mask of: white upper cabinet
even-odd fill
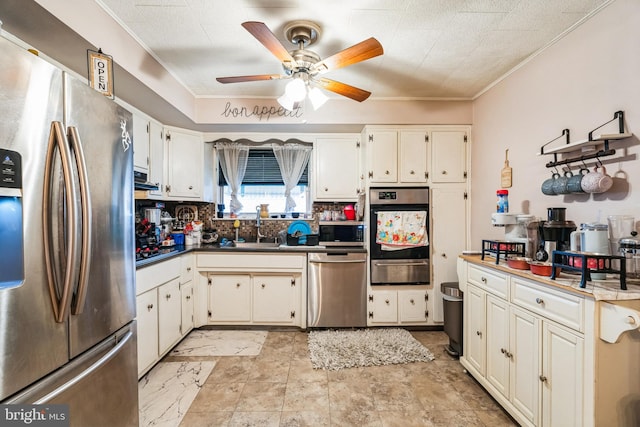
[[[407,131],[399,131],[399,181],[405,183],[426,183],[428,179],[428,154],[427,133],[424,131]]]
[[[318,138],[314,145],[314,172],[313,176],[314,200],[349,201],[357,200],[358,194],[360,169],[359,165],[360,153],[360,143],[358,137],[342,137]]]
[[[148,181],[158,186],[158,190],[152,190],[148,193],[152,196],[162,196],[163,194],[165,178],[165,155],[164,132],[163,126],[159,122],[153,121],[149,121],[149,162]]]
[[[148,125],[149,121],[143,116],[133,113],[133,137],[134,159],[134,170],[148,173],[149,167],[149,140]]]
[[[165,128],[167,172],[165,190],[168,199],[181,200],[213,201],[213,148],[211,144],[204,144],[201,133],[173,128]]]
[[[397,167],[398,159],[398,138],[397,131],[393,130],[381,130],[369,131],[365,130],[365,134],[367,147],[367,160],[366,173],[368,178],[371,183],[396,183],[398,180],[398,171]]]
[[[467,181],[467,153],[468,129],[430,130],[431,153],[432,157],[431,162],[431,182],[436,183],[462,183]]]

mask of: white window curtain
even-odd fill
[[[240,189],[246,170],[250,146],[238,143],[229,142],[227,143],[216,143],[216,149],[221,169],[224,176],[231,189],[230,212],[236,214],[240,212],[243,205],[238,199],[237,195]]]
[[[273,145],[274,154],[279,165],[283,181],[285,185],[285,195],[286,199],[285,208],[286,212],[290,212],[294,210],[296,204],[294,200],[291,196],[291,190],[298,185],[301,176],[310,158],[312,147],[300,144],[287,144],[283,145]]]

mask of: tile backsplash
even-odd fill
[[[198,210],[198,220],[202,221],[206,231],[217,231],[219,239],[226,238],[231,240],[235,239],[235,230],[233,226],[236,218],[216,218],[215,204],[199,203],[157,202],[148,200],[136,200],[136,219],[144,218],[144,207],[158,207],[175,217],[177,207],[186,204],[196,206]],[[273,240],[281,230],[286,230],[293,221],[301,220],[308,221],[313,233],[318,233],[318,222],[324,210],[342,211],[345,206],[352,203],[314,203],[310,213],[302,214],[296,219],[290,217],[282,218],[275,214],[269,218],[261,219],[261,234],[265,235],[267,240]],[[237,218],[240,223],[238,235],[248,241],[256,241],[257,237],[256,220],[255,214],[245,214]]]

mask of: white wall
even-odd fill
[[[495,211],[495,192],[500,186],[500,172],[504,162],[505,149],[509,149],[509,158],[513,171],[513,187],[509,189],[510,212],[523,212],[546,218],[548,207],[567,207],[567,219],[580,223],[600,220],[606,223],[606,216],[613,214],[632,214],[640,221],[640,49],[640,0],[616,0],[597,14],[478,98],[473,102],[474,116],[471,182],[471,248],[480,249],[482,239],[504,237],[503,230],[490,226],[490,214]],[[547,196],[540,191],[541,182],[552,174],[544,165],[553,160],[552,156],[537,156],[540,146],[561,135],[563,128],[570,128],[572,142],[587,139],[589,131],[610,120],[618,109],[624,111],[628,131],[633,132],[634,137],[610,143],[617,152],[614,156],[602,159],[608,173],[614,177],[614,186],[606,194]],[[602,129],[615,133],[617,127],[610,125]],[[564,143],[560,139],[549,147]],[[595,161],[586,161],[591,168]]]

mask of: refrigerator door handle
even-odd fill
[[[85,158],[79,134],[76,127],[72,126],[68,128],[68,137],[75,156],[78,173],[81,202],[81,226],[82,236],[81,240],[80,267],[79,277],[77,290],[75,296],[72,301],[71,312],[72,315],[78,315],[82,313],[84,308],[86,297],[91,260],[92,220],[91,197]]]
[[[106,364],[115,357],[133,336],[133,332],[130,329],[126,334],[122,336],[115,346],[80,374],[36,401],[32,403],[37,404],[44,404],[50,401],[92,374]]]
[[[71,152],[64,133],[62,124],[55,120],[51,125],[47,150],[44,174],[43,205],[42,214],[44,251],[49,290],[56,322],[61,323],[66,319],[75,273],[78,267],[77,229],[78,223],[74,198],[77,193],[77,187],[73,176]],[[66,247],[64,277],[61,290],[59,293],[58,276],[54,270],[53,239],[52,208],[51,193],[55,181],[53,175],[56,147],[60,153],[64,186],[65,208],[65,227]]]

